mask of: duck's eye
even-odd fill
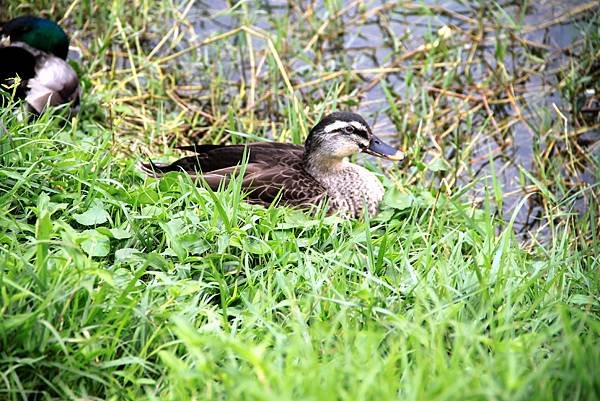
[[[350,134],[354,133],[354,129],[355,130],[353,126],[349,125],[345,127],[343,128],[345,129],[343,129],[346,134]]]

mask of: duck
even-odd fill
[[[71,112],[78,112],[81,92],[79,79],[76,73],[66,60],[68,54],[70,41],[68,36],[58,24],[51,20],[34,16],[21,16],[0,24],[0,57],[3,61],[0,65],[0,89],[9,93],[14,93],[16,98],[25,100],[28,110],[33,113],[41,114],[48,105],[53,106],[69,103]]]
[[[192,178],[204,181],[211,189],[216,191],[228,182],[234,174],[243,171],[241,182],[242,189],[246,194],[245,201],[266,206],[274,204],[297,208],[315,207],[325,201],[328,206],[328,212],[351,218],[359,218],[367,211],[371,217],[377,214],[384,192],[384,187],[375,174],[360,165],[350,162],[347,158],[361,152],[393,161],[402,161],[405,157],[404,153],[375,136],[367,123],[358,113],[339,111],[327,115],[311,129],[304,145],[274,142],[261,142],[242,145],[219,145],[207,144],[177,147],[182,150],[193,151],[196,155],[184,157],[169,164],[153,163],[141,163],[140,168],[147,175],[158,178],[169,172],[180,171],[189,174]],[[240,169],[244,161],[246,169]]]

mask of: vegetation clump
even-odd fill
[[[79,115],[70,116],[65,105],[27,121],[17,110],[23,105],[3,93],[0,124],[0,399],[180,400],[185,399],[336,400],[594,400],[600,397],[600,294],[598,219],[597,123],[577,102],[593,85],[598,29],[598,4],[583,3],[539,24],[527,19],[532,6],[463,3],[463,8],[385,3],[368,7],[325,0],[324,13],[298,2],[268,10],[248,1],[212,10],[200,3],[162,2],[38,2],[34,5],[9,0],[0,20],[28,13],[56,18],[71,36],[71,65],[78,72],[83,90]],[[175,156],[174,144],[240,142],[266,138],[301,143],[308,128],[326,111],[355,108],[372,117],[375,133],[387,133],[409,156],[408,166],[391,166],[362,158],[358,161],[379,175],[387,191],[378,216],[351,221],[319,211],[314,215],[287,208],[253,206],[244,201],[238,180],[217,193],[198,185],[187,175],[170,171],[159,180],[146,178],[136,166],[159,153]],[[567,24],[579,33],[569,51],[554,53],[556,45],[534,35]],[[382,40],[383,56],[374,49],[371,34]],[[521,135],[530,139],[522,148],[514,145]]]

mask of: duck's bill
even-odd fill
[[[376,136],[373,136],[370,142],[368,147],[363,151],[371,155],[395,161],[400,161],[405,158],[405,154],[401,151],[389,145]]]

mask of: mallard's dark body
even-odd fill
[[[69,40],[65,32],[55,23],[46,19],[30,16],[16,18],[0,25],[0,85],[6,86],[2,90],[12,92],[14,89],[15,96],[26,101],[32,112],[41,113],[47,104],[53,106],[71,102],[72,111],[76,110],[79,104],[80,90],[79,80],[76,73],[65,60],[68,54]],[[14,85],[16,76],[21,80],[17,88],[10,89],[5,88]]]
[[[336,112],[327,116],[313,128],[304,146],[271,142],[242,145],[203,145],[184,147],[179,149],[194,151],[196,155],[182,158],[171,164],[160,164],[150,163],[140,165],[144,172],[156,178],[169,171],[183,171],[195,177],[201,177],[214,191],[227,182],[231,176],[239,171],[243,161],[247,160],[242,183],[248,201],[267,206],[276,201],[282,205],[294,207],[312,207],[326,200],[332,212],[339,212],[350,217],[358,217],[367,209],[372,216],[376,213],[384,192],[383,186],[374,174],[360,166],[347,161],[346,157],[361,151],[399,161],[404,155],[385,144],[371,133],[366,122],[359,116],[353,113]]]

